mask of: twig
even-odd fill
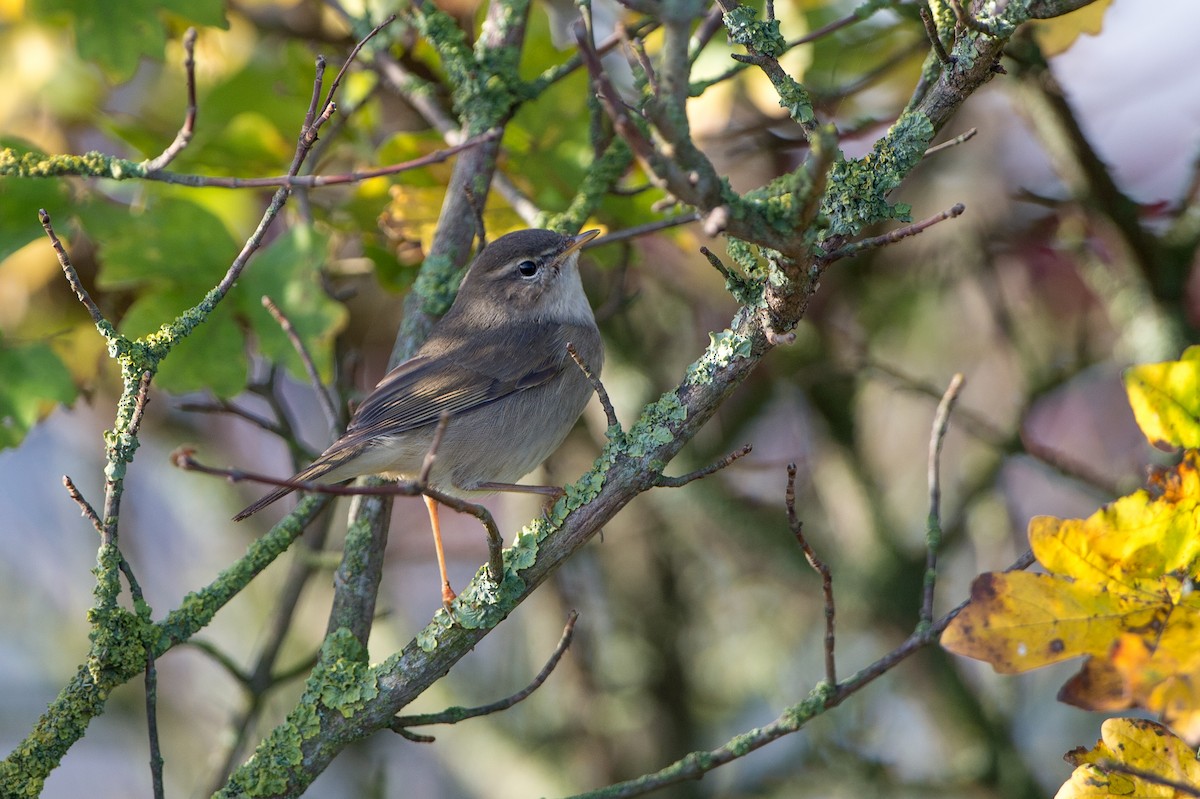
[[[812,719],[837,706],[916,653],[932,643],[970,601],[966,600],[923,631],[915,631],[898,647],[835,686],[819,686],[809,698],[786,708],[774,721],[733,737],[727,744],[712,750],[693,752],[658,771],[624,782],[613,784],[597,790],[576,795],[573,799],[615,799],[641,795],[666,786],[698,779],[708,772],[735,760],[776,740],[801,729]],[[1032,553],[1027,553],[1005,571],[1024,569],[1033,562]]]
[[[934,20],[927,4],[923,2],[919,12],[928,38],[939,61],[946,67],[954,66],[955,62],[947,52],[941,40]]]
[[[789,528],[805,555],[807,562],[821,576],[824,599],[825,630],[824,645],[825,675],[826,683],[831,687],[837,687],[835,648],[835,630],[836,612],[831,569],[817,554],[802,532],[802,522],[798,517],[795,507],[795,481],[797,470],[794,462],[787,465],[787,484],[785,494],[785,503]]]
[[[728,466],[751,452],[753,448],[749,443],[730,453],[708,466],[681,476],[671,477],[660,474],[656,476],[652,484],[657,487],[677,488],[699,479],[706,477]]]
[[[568,353],[583,373],[593,388],[605,412],[609,428],[620,430],[620,423],[608,394],[598,376],[593,373],[588,365],[583,360],[572,343],[567,343],[567,349]]]
[[[269,296],[264,295],[261,299],[262,304],[281,328],[299,356],[320,404],[327,417],[331,429],[335,432],[339,422],[339,417],[332,398],[322,382],[314,361],[291,321],[278,307]]]
[[[541,670],[525,688],[501,700],[485,705],[472,708],[453,707],[437,713],[394,717],[389,724],[390,729],[411,740],[422,742],[433,742],[433,737],[413,734],[408,731],[408,727],[438,724],[454,724],[468,719],[491,714],[508,709],[532,695],[548,678],[554,670],[570,645],[578,613],[572,609],[569,614],[560,639],[555,649]]]
[[[275,187],[298,188],[314,188],[359,182],[378,177],[392,175],[443,162],[462,151],[495,139],[499,134],[499,130],[490,130],[424,156],[376,168],[332,175],[287,175],[256,178],[225,177],[164,172],[148,175],[145,179],[176,185],[233,189],[246,189]]]
[[[189,27],[183,36],[184,58],[183,62],[186,78],[187,104],[184,121],[171,144],[157,157],[145,163],[146,172],[157,172],[169,165],[190,142],[194,133],[194,129],[197,112],[194,50],[198,31],[193,27]]]
[[[907,225],[884,234],[850,243],[822,258],[827,263],[858,254],[866,250],[889,245],[918,234],[940,222],[960,216],[965,210],[965,204],[959,203],[948,209],[926,219]]]
[[[326,96],[325,105],[330,106],[344,76],[359,53],[366,44],[386,27],[392,24],[396,19],[396,14],[393,13],[376,26],[355,44],[343,63],[330,86]]]
[[[940,458],[952,411],[966,379],[962,373],[956,373],[951,380],[937,407],[929,444],[927,473],[929,490],[929,508],[926,531],[927,562],[923,582],[923,597],[919,625],[929,626],[933,619],[933,607],[936,579],[937,557],[942,535],[940,512],[941,489],[940,484]]]
[[[165,795],[163,772],[164,762],[160,746],[157,719],[157,675],[153,647],[146,647],[146,668],[145,675],[146,711],[153,799],[164,799]]]
[[[144,371],[140,378],[133,413],[130,419],[128,430],[128,436],[136,436],[140,428],[149,399],[149,389],[153,374],[149,371]]]
[[[949,4],[954,12],[959,24],[967,28],[991,37],[999,37],[999,34],[993,26],[983,22],[972,15],[963,5],[960,0],[949,0]]]
[[[224,399],[218,399],[214,402],[179,402],[176,407],[180,410],[186,412],[213,414],[226,413],[243,419],[268,432],[282,437],[286,436],[287,432],[284,427],[265,417],[252,412]]]
[[[169,456],[173,465],[184,470],[222,477],[233,483],[246,481],[312,493],[336,496],[426,496],[457,512],[472,515],[482,523],[487,532],[489,549],[489,567],[497,584],[503,579],[503,562],[502,558],[503,540],[493,516],[486,507],[451,495],[431,486],[416,481],[400,480],[376,486],[325,484],[317,482],[282,479],[237,469],[223,469],[207,466],[195,460],[193,448],[179,447]]]
[[[86,518],[91,522],[97,533],[102,534],[103,528],[103,524],[95,510],[82,495],[69,476],[64,475],[62,479],[63,484],[72,500],[80,507],[82,516]]]
[[[110,324],[83,285],[64,247],[53,229],[49,214],[43,209],[39,209],[38,214],[40,222],[51,243],[66,278],[74,294],[89,313],[93,321],[96,325],[107,338],[111,338],[115,333]]]
[[[442,440],[450,418],[450,411],[442,411],[428,450],[425,455],[418,479],[418,483],[427,484]]]
[[[978,132],[978,128],[972,127],[963,133],[951,139],[929,148],[925,151],[924,156],[926,157],[961,144],[973,138]]]
[[[688,212],[678,215],[608,233],[602,237],[583,245],[583,250],[616,242],[640,237],[655,232],[691,223],[700,220],[700,215],[695,212]]]

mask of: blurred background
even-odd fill
[[[1112,0],[1043,26],[1015,44],[1006,71],[972,99],[938,141],[977,129],[971,140],[931,155],[892,199],[911,204],[917,220],[963,201],[966,214],[901,243],[834,266],[792,344],[776,351],[667,471],[681,475],[748,443],[754,453],[706,481],[642,495],[408,713],[487,703],[524,687],[554,648],[569,610],[580,612],[573,647],[543,688],[511,711],[440,730],[430,746],[382,733],[348,750],[312,788],[310,796],[532,797],[570,794],[639,775],[773,719],[823,678],[821,585],[789,532],[784,511],[785,465],[798,464],[797,509],[810,542],[834,570],[840,674],[851,674],[894,648],[913,630],[919,610],[927,507],[926,454],[935,405],[955,372],[967,377],[942,458],[944,547],[936,607],[944,612],[965,598],[976,573],[1005,567],[1026,549],[1025,526],[1032,515],[1081,516],[1138,485],[1156,456],[1135,428],[1119,379],[1127,364],[1175,358],[1194,339],[1200,91],[1189,58],[1200,6],[1188,0]],[[99,305],[128,334],[151,332],[217,282],[257,220],[269,193],[128,182],[1,180],[0,194],[0,381],[25,388],[2,412],[0,470],[0,749],[15,747],[85,657],[96,537],[60,485],[65,474],[95,503],[102,495],[103,441],[119,386],[100,339],[67,287],[35,214],[46,207]],[[433,230],[450,166],[298,194],[229,304],[168,361],[157,383],[122,507],[121,542],[158,617],[240,555],[286,508],[273,508],[238,526],[228,518],[262,490],[172,469],[167,454],[187,443],[203,462],[283,475],[332,440],[331,425],[258,297],[270,293],[296,322],[343,401],[362,395],[384,373],[403,304]],[[339,66],[355,37],[334,3],[201,2],[188,12],[0,1],[0,138],[20,150],[153,157],[172,139],[185,111],[181,32],[197,24],[198,129],[173,171],[254,178],[285,171],[311,88],[316,53]],[[794,735],[663,797],[1048,797],[1071,772],[1060,755],[1097,738],[1099,718],[1052,701],[1073,664],[1001,679],[987,667],[929,649]],[[181,646],[159,661],[160,720],[169,796],[204,796],[293,705],[305,672],[253,697],[213,652],[248,673],[271,641],[289,572],[311,569],[272,671],[282,673],[310,663],[325,631],[345,503],[198,635],[205,647]],[[698,247],[725,248],[691,225],[590,249],[583,270],[608,351],[603,378],[624,424],[673,385],[737,307]],[[819,117],[839,124],[847,157],[863,155],[907,103],[929,45],[910,8],[882,12],[790,52],[783,64],[815,92]],[[757,186],[804,160],[804,144],[762,79],[748,72],[714,86],[689,107],[695,137],[738,191]],[[507,133],[501,171],[538,209],[562,211],[590,164],[585,76],[577,70],[520,111]],[[330,174],[406,160],[443,146],[420,111],[364,68],[349,75],[337,121],[323,133],[316,172]],[[142,687],[125,685],[47,783],[45,797],[149,795]],[[397,499],[371,658],[400,649],[439,607],[438,576],[422,503]],[[635,171],[591,220],[610,233],[675,214]],[[588,468],[604,443],[604,416],[596,403],[536,481],[568,483]],[[554,45],[571,8],[534,6],[521,69],[528,78],[570,56]],[[443,514],[456,588],[487,559],[484,535],[475,520]],[[800,0],[775,5],[785,37],[794,40],[854,11],[854,3]],[[440,101],[435,54],[401,23],[389,32],[398,61]],[[507,538],[539,510],[535,500],[489,500]],[[491,238],[525,223],[495,192],[482,213]],[[696,80],[729,69],[731,50],[719,33],[697,61]],[[470,0],[442,4],[471,27],[483,12]],[[268,419],[297,436],[292,447],[253,420]],[[1056,78],[1068,106],[1045,90]]]

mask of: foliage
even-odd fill
[[[975,580],[970,601],[943,634],[942,645],[953,652],[985,660],[1001,673],[1015,673],[1086,655],[1084,667],[1061,688],[1059,699],[1082,708],[1103,711],[1141,709],[1163,718],[1166,727],[1129,720],[1105,722],[1103,741],[1092,754],[1072,758],[1079,770],[1060,796],[1125,795],[1131,791],[1131,779],[1121,775],[1121,767],[1149,772],[1167,780],[1195,782],[1195,767],[1179,761],[1180,749],[1200,743],[1200,653],[1195,644],[1200,625],[1200,596],[1193,588],[1200,561],[1200,451],[1190,445],[1200,437],[1200,418],[1192,410],[1200,393],[1200,347],[1193,347],[1177,362],[1139,366],[1127,371],[1126,383],[1139,425],[1153,445],[1185,447],[1178,465],[1155,471],[1150,487],[1119,499],[1082,521],[1039,517],[1029,523],[1030,547],[1046,573],[986,573]],[[1104,774],[1105,787],[1098,791],[1097,772]],[[1192,752],[1184,760],[1195,764]]]
[[[586,25],[567,53],[555,45],[575,29],[520,0],[493,0],[471,14],[440,4],[414,4],[361,48],[333,97],[332,71],[376,21],[335,5],[280,7],[142,1],[117,8],[53,0],[0,31],[0,53],[46,39],[57,58],[34,72],[0,62],[0,80],[13,88],[13,130],[0,151],[0,276],[27,284],[18,313],[0,303],[0,447],[16,448],[39,418],[83,393],[118,408],[104,441],[103,506],[68,486],[100,540],[82,663],[0,768],[0,793],[37,795],[98,714],[126,712],[112,697],[144,674],[153,719],[156,659],[192,643],[246,692],[223,765],[199,777],[199,759],[167,756],[168,766],[224,795],[299,795],[347,748],[386,728],[420,741],[398,715],[453,668],[460,694],[524,672],[528,653],[459,662],[505,618],[579,601],[573,582],[607,587],[582,599],[609,627],[581,647],[571,684],[581,691],[532,722],[489,721],[516,741],[502,767],[454,754],[460,771],[521,773],[512,762],[548,764],[563,792],[611,782],[596,795],[631,795],[693,780],[803,729],[812,737],[784,752],[786,771],[743,765],[741,794],[792,796],[824,790],[818,771],[859,794],[940,793],[1027,796],[1037,792],[1004,709],[987,708],[947,662],[908,695],[930,715],[957,693],[961,712],[986,750],[968,777],[931,757],[925,779],[902,774],[901,735],[876,749],[852,713],[813,724],[937,639],[1008,674],[1075,657],[1088,658],[1061,696],[1081,708],[1156,712],[1166,724],[1112,719],[1094,751],[1071,753],[1077,769],[1062,795],[1147,794],[1197,782],[1187,745],[1198,740],[1194,514],[1200,482],[1200,352],[1128,372],[1129,402],[1152,444],[1186,449],[1179,462],[1085,520],[1035,518],[1028,537],[1047,574],[984,574],[958,616],[934,617],[934,585],[956,555],[1007,522],[993,520],[1003,463],[1027,456],[1095,486],[1105,481],[1037,450],[1025,426],[1040,402],[1112,355],[1109,340],[1149,315],[1184,333],[1183,283],[1146,264],[1192,263],[1198,240],[1182,201],[1162,236],[1124,208],[1098,157],[1081,144],[1061,171],[1093,180],[1033,229],[929,257],[884,248],[962,212],[928,215],[932,144],[971,94],[1004,71],[1046,97],[1053,87],[1028,28],[1050,44],[1096,28],[1107,1],[1050,0],[1003,4],[934,2],[931,32],[910,3],[813,1],[740,5],[634,0],[611,21],[600,3],[584,4]],[[120,510],[125,478],[144,440],[198,438],[218,457],[253,460],[260,440],[178,411],[220,411],[279,436],[299,459],[311,424],[289,407],[308,374],[332,424],[392,350],[390,308],[409,290],[394,353],[409,352],[431,320],[448,306],[476,242],[531,224],[567,231],[596,226],[616,235],[590,255],[602,277],[587,276],[607,341],[605,376],[620,412],[577,432],[554,478],[566,495],[516,534],[499,576],[481,568],[450,609],[398,623],[381,590],[389,507],[376,497],[356,504],[348,535],[328,543],[327,497],[310,497],[272,530],[204,572],[200,589],[150,598],[152,582],[180,583],[145,545],[174,533],[172,520]],[[978,363],[969,318],[1006,333],[1004,387],[982,401],[999,423],[962,411],[976,450],[955,461],[951,503],[939,508],[935,458],[929,511],[911,506],[912,436],[927,421],[895,407],[930,389],[948,363]],[[752,436],[771,472],[811,448],[807,485],[722,473]],[[1069,273],[1092,275],[1091,294],[1029,270],[1028,302],[1003,306],[1017,270],[1075,246]],[[197,561],[233,537],[183,492],[162,498],[197,535],[185,549]],[[846,677],[836,662],[895,639],[904,642]],[[178,67],[193,51],[175,41],[188,21],[202,25],[194,77]],[[838,575],[838,611],[859,639],[835,653],[832,573]],[[217,618],[247,626],[252,665],[221,634]],[[698,242],[723,235],[731,264],[695,257]],[[44,206],[65,246],[60,264],[36,220]],[[200,115],[172,146],[193,81]],[[197,682],[165,700],[223,703]],[[819,668],[810,653],[825,654],[825,677],[797,690],[796,671]],[[149,396],[171,406],[159,420],[146,416]],[[287,576],[258,575],[288,553]],[[680,478],[662,474],[675,459],[695,470]],[[196,468],[195,452],[182,445],[174,462]],[[209,737],[188,725],[189,752]],[[951,50],[944,59],[930,52],[930,35]],[[283,327],[262,306],[268,296],[283,314]],[[1011,387],[1022,407],[997,409]],[[804,558],[826,579],[818,595]],[[288,179],[247,186],[292,166]],[[614,546],[587,546],[605,528]],[[943,732],[957,746],[965,725]],[[676,489],[705,476],[705,489]],[[904,389],[880,396],[885,379]]]

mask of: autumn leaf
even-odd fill
[[[1127,391],[1138,425],[1153,445],[1166,449],[1181,447],[1200,448],[1200,345],[1187,349],[1179,361],[1135,366],[1127,370],[1124,377]]]
[[[987,661],[1000,673],[1015,673],[1078,657],[1088,657],[1080,672],[1063,687],[1059,699],[1085,709],[1111,711],[1138,707],[1159,714],[1189,741],[1200,742],[1200,653],[1194,643],[1200,639],[1200,595],[1193,591],[1193,579],[1200,556],[1197,504],[1200,499],[1200,453],[1188,451],[1179,466],[1156,474],[1152,491],[1142,490],[1111,503],[1086,519],[1034,518],[1028,528],[1033,553],[1048,573],[993,573],[981,575],[973,584],[970,602],[942,635],[942,646],[956,653]]]
[[[1200,764],[1190,746],[1162,725],[1143,719],[1109,719],[1101,726],[1102,738],[1092,750],[1077,749],[1066,756],[1066,760],[1076,766],[1071,778],[1058,791],[1056,799],[1096,799],[1100,797],[1164,797],[1195,796],[1200,789]]]

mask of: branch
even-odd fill
[[[323,411],[332,430],[336,431],[339,420],[339,415],[335,407],[333,399],[323,384],[311,355],[289,318],[282,312],[269,296],[264,295],[261,299],[262,304],[283,331],[297,353],[301,361]]]
[[[184,66],[186,81],[187,104],[184,121],[171,144],[156,158],[144,162],[143,167],[148,174],[158,172],[170,164],[189,143],[193,135],[197,111],[195,83],[195,65],[194,54],[197,32],[194,27],[189,27],[183,36],[184,58]]]
[[[819,557],[804,535],[802,524],[796,513],[795,504],[795,491],[796,465],[792,463],[787,465],[787,484],[785,494],[785,503],[789,528],[805,555],[807,562],[821,577],[824,600],[825,630],[824,645],[825,667],[825,681],[828,686],[837,686],[835,648],[835,632],[836,610],[833,590],[831,569]]]
[[[919,622],[924,625],[932,624],[937,561],[937,555],[941,542],[942,533],[940,511],[941,488],[940,483],[940,461],[944,440],[948,430],[951,413],[966,379],[958,372],[952,379],[940,401],[935,414],[929,445],[927,473],[929,490],[929,508],[926,531],[927,560],[923,584],[923,597]]]
[[[572,343],[567,343],[567,349],[568,353],[591,385],[597,396],[606,415],[609,430],[621,431],[620,423],[605,387],[597,375],[595,375],[581,357]]]
[[[946,210],[920,221],[907,225],[884,234],[850,243],[830,253],[821,260],[827,263],[853,256],[865,251],[893,244],[909,237],[914,236],[941,222],[958,217],[965,212],[965,205],[959,203]]]
[[[575,625],[578,615],[573,609],[568,615],[567,621],[557,646],[541,670],[525,688],[510,696],[487,705],[471,708],[455,707],[436,713],[408,716],[395,716],[389,724],[391,730],[407,737],[408,728],[415,726],[423,726],[437,724],[454,724],[468,719],[491,714],[508,709],[532,695],[545,682],[556,667],[572,641]],[[420,736],[420,742],[433,742],[433,738],[429,736]]]
[[[730,453],[708,466],[681,476],[671,477],[659,473],[655,478],[654,485],[658,487],[676,488],[684,486],[694,481],[711,475],[725,468],[737,460],[747,455],[752,451],[752,447],[749,443]]]

